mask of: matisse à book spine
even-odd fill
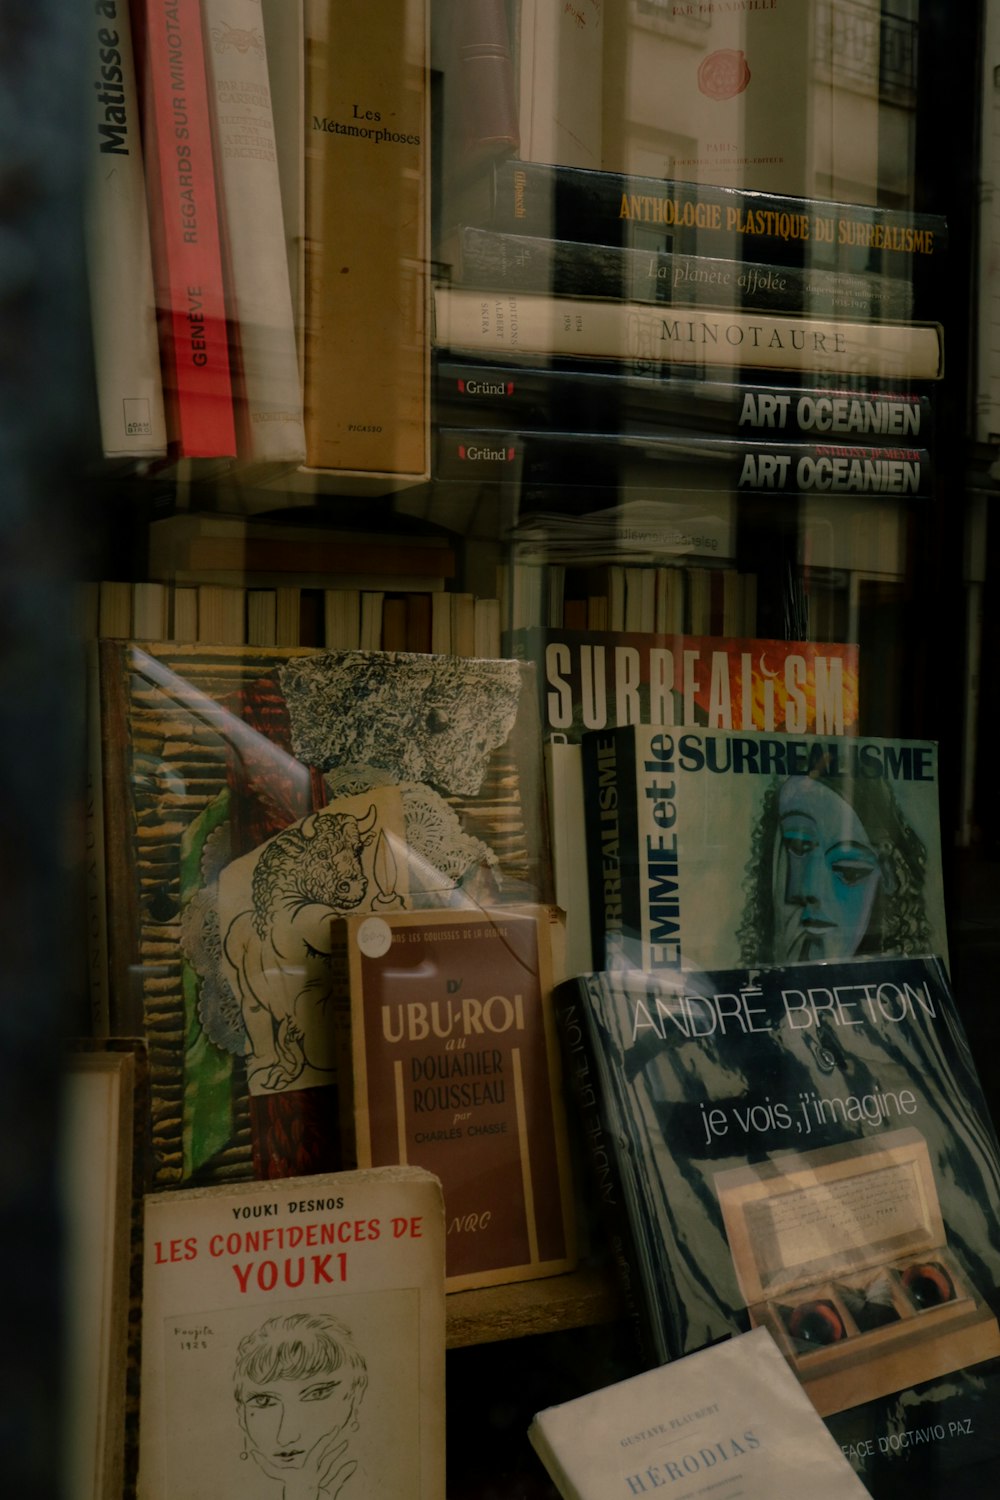
[[[166,436],[139,105],[128,0],[105,0],[92,17],[91,49],[95,83],[86,199],[88,260],[96,373],[102,444],[106,457],[159,457],[166,452]]]

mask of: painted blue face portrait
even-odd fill
[[[774,959],[778,962],[801,962],[850,957],[857,952],[868,927],[883,875],[878,855],[856,811],[828,786],[808,776],[791,777],[780,789],[778,802],[779,830],[773,849]]]
[[[815,962],[864,955],[905,956],[930,952],[931,941],[924,896],[927,854],[922,840],[904,816],[887,781],[880,777],[851,778],[818,770],[813,774],[794,776],[768,789],[755,827],[744,880],[745,903],[737,935],[743,964]]]

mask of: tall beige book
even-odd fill
[[[202,13],[224,253],[228,270],[227,305],[231,333],[240,455],[250,461],[300,463],[305,455],[301,384],[295,337],[262,0],[203,0]]]
[[[445,1222],[440,1182],[425,1169],[402,1167],[255,1182],[147,1196],[145,1210],[139,1496],[144,1500],[444,1500],[444,1254]]]
[[[106,0],[90,10],[87,63],[95,84],[88,107],[87,134],[86,243],[101,442],[106,457],[148,458],[163,455],[167,449],[141,134],[128,0]]]
[[[428,8],[425,0],[305,0],[305,261],[303,326],[307,463],[312,468],[354,474],[353,489],[388,490],[425,479],[429,471],[428,356]]]

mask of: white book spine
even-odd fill
[[[520,353],[649,362],[691,368],[738,368],[808,371],[841,377],[864,375],[892,379],[938,380],[943,374],[941,328],[936,324],[862,322],[737,310],[672,306],[668,308],[620,301],[510,293],[488,293],[444,286],[434,291],[435,339],[438,346],[503,356]]]
[[[229,315],[235,336],[243,452],[248,460],[299,463],[305,456],[301,385],[296,345],[263,14],[261,0],[203,0],[203,20],[224,243],[229,275],[227,298]]]
[[[88,124],[90,142],[86,200],[86,241],[101,442],[106,456],[143,458],[163,455],[167,448],[144,170],[128,0],[107,0],[93,12],[89,44],[93,86]]]

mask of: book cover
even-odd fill
[[[303,317],[307,462],[310,467],[388,475],[413,482],[426,478],[429,466],[428,273],[429,119],[427,4],[410,0],[305,0],[305,289]]]
[[[545,830],[542,758],[532,671],[522,663],[346,651],[104,643],[102,647],[102,710],[108,892],[115,914],[110,940],[112,1025],[149,1038],[156,1187],[233,1177],[294,1175],[341,1165],[335,1032],[325,1023],[331,982],[329,917],[348,913],[550,900],[551,871]]]
[[[529,1429],[529,1437],[564,1500],[622,1500],[663,1488],[678,1497],[702,1496],[707,1489],[752,1500],[768,1500],[791,1491],[804,1493],[817,1500],[866,1500],[868,1493],[813,1408],[767,1329],[755,1329],[674,1362],[537,1413]]]
[[[1000,1448],[994,1419],[1000,1376],[1000,1220],[1000,1155],[969,1048],[941,960],[920,956],[683,975],[595,974],[558,987],[557,1000],[584,1095],[596,1116],[603,1177],[593,1176],[608,1212],[622,1223],[635,1294],[659,1361],[675,1359],[758,1325],[766,1327],[872,1496],[989,1494],[996,1485]]]
[[[943,216],[800,196],[697,183],[678,174],[668,178],[507,159],[496,164],[455,201],[455,222],[554,240],[570,240],[758,262],[872,273],[914,280],[918,308],[925,290],[934,295],[929,271],[937,268],[947,249],[947,224]]]
[[[262,0],[205,0],[202,9],[209,98],[221,209],[222,245],[227,271],[227,297],[241,457],[252,462],[301,463],[305,456],[301,385],[293,316]]]
[[[818,0],[767,0],[763,3],[715,6],[664,0],[625,0],[609,8],[605,55],[604,168],[782,193],[805,193],[821,182],[829,193],[861,203],[913,201],[912,155],[903,147],[890,154],[878,147],[905,130],[913,109],[912,80],[915,21],[876,5],[835,10]]]
[[[502,360],[520,354],[636,361],[692,369],[807,371],[832,381],[853,375],[892,382],[933,381],[943,378],[943,332],[939,324],[863,322],[776,313],[675,306],[662,310],[655,305],[513,292],[497,293],[444,285],[434,291],[434,338],[436,345]]]
[[[941,861],[936,744],[928,741],[808,734],[800,727],[774,734],[633,725],[584,734],[582,744],[594,967],[635,967],[658,974],[762,963],[820,961],[862,954],[903,956],[947,952]]]
[[[554,911],[484,907],[477,911],[441,910],[344,919],[335,941],[342,945],[349,985],[357,1155],[361,1167],[400,1161],[423,1165],[442,1179],[447,1229],[447,1286],[450,1291],[535,1278],[569,1270],[575,1262],[572,1197],[554,1016],[551,1007]]]
[[[62,1478],[69,1500],[98,1500],[134,1494],[138,1404],[139,1289],[141,1284],[141,1201],[146,1183],[146,1058],[141,1041],[73,1041],[66,1058],[61,1097],[60,1206],[64,1239],[65,1293]]]
[[[608,366],[596,361],[531,357],[520,362],[492,362],[487,359],[464,358],[441,349],[434,356],[434,398],[438,418],[444,425],[493,427],[503,429],[599,430],[610,422],[621,432],[685,431],[749,437],[778,435],[792,439],[838,438],[851,442],[930,445],[933,428],[933,405],[927,391],[902,389],[772,386],[745,381],[721,381],[680,375],[668,366],[639,368],[631,361]]]
[[[128,0],[106,0],[92,13],[90,44],[94,83],[86,201],[87,254],[101,439],[105,457],[160,457],[167,451],[139,105]]]
[[[544,0],[520,0],[518,31],[518,93],[520,156],[528,160],[593,168],[601,166],[602,113],[601,100],[605,8],[602,0],[582,0],[570,5]]]
[[[601,431],[501,431],[493,428],[437,427],[434,479],[474,484],[485,480],[516,481],[524,488],[613,488],[738,490],[750,493],[850,493],[911,497],[929,494],[932,476],[930,453],[921,447],[886,445],[771,443],[703,436],[650,434],[642,436]]]
[[[546,627],[527,628],[508,633],[507,653],[535,664],[543,733],[557,733],[578,744],[584,732],[626,725],[705,726],[725,730],[787,731],[841,735],[856,732],[858,721],[858,646],[850,644],[825,644],[632,632],[573,631]],[[643,570],[655,579],[656,569]]]
[[[444,1227],[440,1183],[419,1168],[395,1168],[147,1195],[145,1213],[140,1500],[276,1500],[334,1495],[361,1500],[444,1500]]]
[[[509,234],[463,225],[443,244],[438,258],[450,267],[454,281],[470,287],[588,297],[611,297],[630,301],[782,311],[861,318],[906,319],[912,314],[913,288],[909,280],[849,272],[734,261],[707,256]]]
[[[200,6],[196,0],[138,0],[137,54],[143,58],[141,95],[144,109],[144,144],[151,215],[154,276],[170,440],[179,458],[234,457],[236,443],[216,186]]]
[[[459,124],[458,142],[448,142],[455,154],[451,169],[459,173],[471,171],[479,164],[518,148],[520,141],[513,62],[505,0],[458,0],[444,9],[454,49],[450,62],[458,73],[452,84],[456,94]]]

